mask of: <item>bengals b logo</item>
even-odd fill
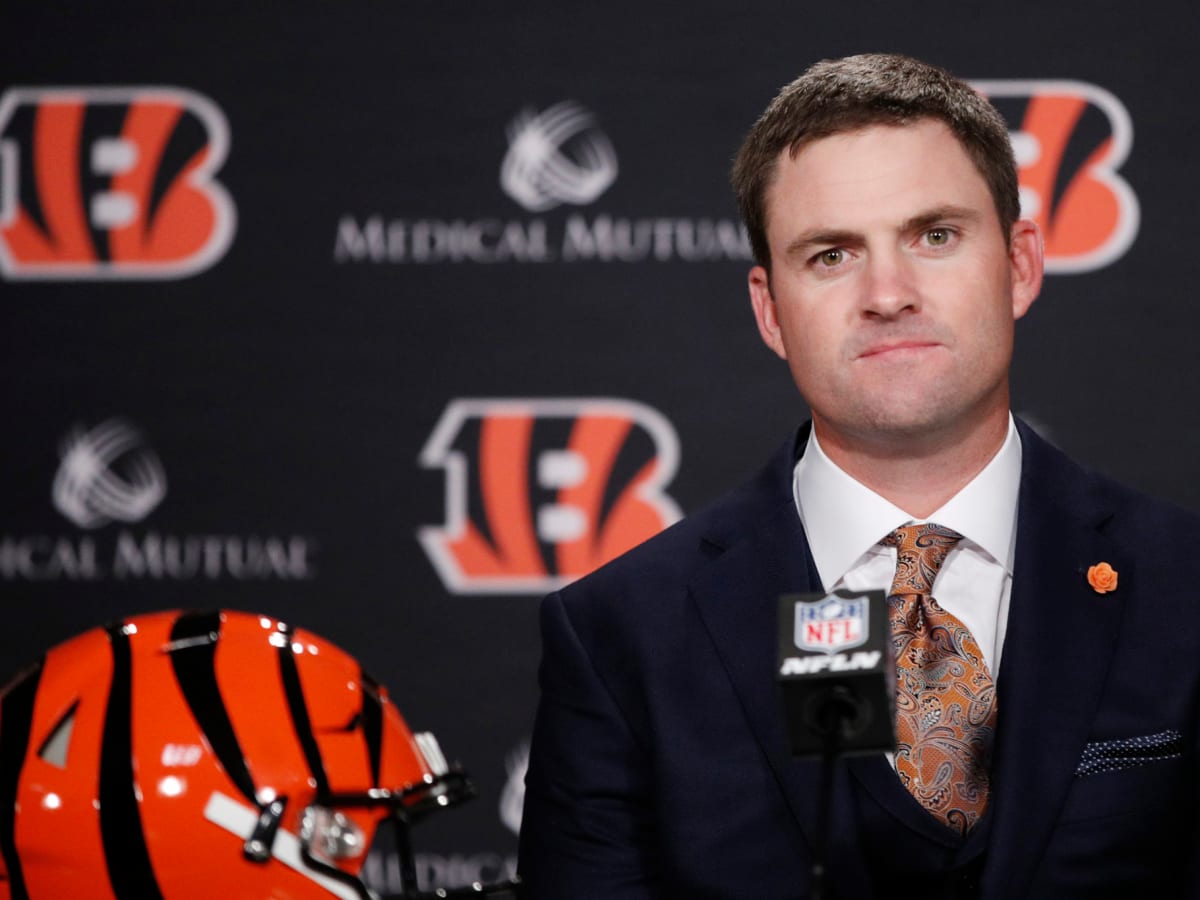
[[[598,398],[590,399],[461,399],[450,402],[420,456],[422,466],[446,470],[446,525],[422,527],[417,535],[447,588],[454,593],[544,593],[580,577],[678,520],[682,514],[673,500],[662,492],[676,472],[679,456],[678,439],[672,426],[661,414],[647,406],[627,400]]]
[[[1113,94],[1095,85],[1077,81],[973,81],[973,86],[987,96],[1008,121],[1019,172],[1022,214],[1038,222],[1044,236],[1047,273],[1077,273],[1101,268],[1119,259],[1134,241],[1139,227],[1139,206],[1135,193],[1118,173],[1132,146],[1133,130],[1129,112]]]
[[[225,117],[212,101],[191,91],[167,87],[12,88],[0,96],[0,273],[11,279],[168,279],[194,274],[214,264],[229,247],[235,228],[235,208],[223,187],[212,179],[228,152],[229,130]]]

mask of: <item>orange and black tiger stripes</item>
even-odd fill
[[[15,685],[4,697],[0,707],[0,798],[0,848],[7,872],[10,900],[29,900],[20,859],[16,849],[15,832],[17,809],[16,801],[18,786],[29,744],[35,701],[44,663],[44,658],[32,671]]]
[[[379,692],[380,688],[367,674],[360,669],[360,679],[364,687],[362,694],[361,726],[367,746],[372,776],[372,784],[376,787],[380,786],[382,751],[383,723],[383,708]]]
[[[221,616],[218,611],[184,612],[171,628],[170,659],[180,688],[196,721],[221,765],[242,794],[254,805],[259,805],[256,788],[221,694],[215,671],[215,655],[221,629]]]
[[[283,633],[287,639],[278,649],[279,670],[293,726],[310,772],[316,784],[317,803],[328,803],[330,795],[329,781],[312,726],[295,658],[291,645],[294,632],[290,626],[284,626]]]
[[[118,900],[162,900],[162,895],[153,870],[142,824],[133,766],[132,727],[132,663],[129,636],[123,623],[116,623],[106,628],[112,649],[113,671],[104,723],[99,778],[100,826],[109,881]]]

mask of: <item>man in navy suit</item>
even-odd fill
[[[1200,544],[1200,520],[1081,469],[1010,415],[1008,381],[1014,326],[1041,289],[1042,247],[1036,224],[1019,218],[1016,172],[1005,124],[986,100],[948,73],[902,56],[869,55],[819,63],[782,91],[751,130],[734,164],[734,184],[758,263],[749,274],[750,298],[761,337],[787,364],[813,418],[744,487],[543,602],[542,690],[528,772],[519,869],[534,900],[645,898],[804,898],[810,895],[819,765],[791,758],[775,685],[776,603],[782,593],[890,588],[898,560],[888,533],[910,523],[931,522],[962,535],[939,568],[931,593],[973,635],[995,688],[996,726],[980,757],[991,785],[981,816],[970,828],[951,828],[903,786],[890,755],[851,758],[838,766],[828,833],[827,894],[837,898],[1171,898],[1200,896],[1200,734],[1200,603],[1189,563]]]

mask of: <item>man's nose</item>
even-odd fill
[[[920,300],[911,263],[898,251],[871,252],[867,260],[861,303],[863,315],[869,317],[891,318],[904,313],[919,311]]]

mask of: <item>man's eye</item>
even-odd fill
[[[934,246],[943,246],[949,243],[952,237],[951,233],[948,229],[936,228],[926,232],[926,240],[929,245]]]
[[[845,255],[843,250],[837,248],[833,248],[822,251],[817,257],[819,264],[825,267],[833,267],[839,265],[844,261]]]

